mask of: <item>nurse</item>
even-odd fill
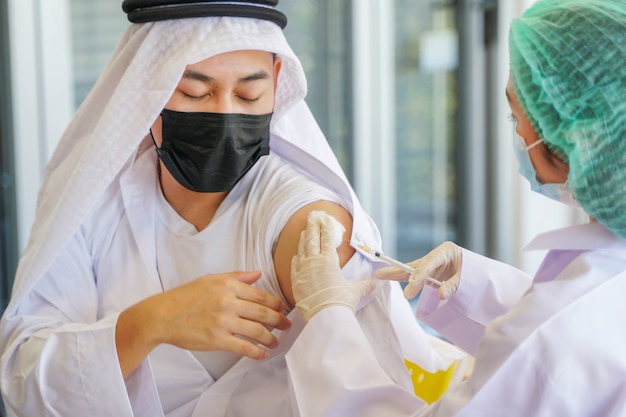
[[[412,263],[416,270],[411,276],[394,268],[377,271],[379,278],[410,281],[404,293],[410,299],[420,292],[418,317],[475,356],[475,367],[470,377],[448,391],[430,406],[383,375],[367,346],[351,311],[372,284],[345,282],[338,268],[332,240],[332,223],[328,218],[309,222],[293,265],[292,279],[297,306],[309,323],[287,357],[288,366],[293,366],[291,389],[301,405],[300,415],[409,416],[623,416],[626,412],[626,385],[622,382],[626,371],[626,335],[618,319],[626,316],[626,187],[623,180],[626,169],[626,65],[626,2],[622,0],[539,0],[510,25],[510,80],[505,88],[515,125],[515,149],[522,174],[530,181],[533,190],[567,204],[580,205],[591,218],[590,223],[542,234],[529,247],[549,250],[533,281],[514,268],[483,257],[448,242]],[[428,275],[445,282],[439,290],[423,282]],[[316,337],[314,331],[322,326],[328,330],[324,338]],[[313,291],[309,277],[314,275],[317,282]]]
[[[40,192],[35,223],[18,268],[12,297],[0,323],[0,383],[9,417],[77,416],[156,417],[292,416],[298,407],[287,393],[289,377],[283,356],[304,325],[293,305],[289,266],[309,211],[324,209],[340,219],[349,241],[353,232],[380,245],[377,227],[362,209],[327,142],[304,101],[307,89],[303,68],[282,34],[287,18],[275,8],[277,1],[126,0],[122,4],[131,22],[110,61],[65,132],[48,165]],[[410,387],[400,348],[395,343],[397,326],[411,325],[411,312],[394,320],[389,307],[403,295],[397,282],[385,282],[359,311],[358,320],[370,335],[370,345],[389,377]],[[372,278],[376,264],[346,244],[340,250],[345,272],[356,280]]]

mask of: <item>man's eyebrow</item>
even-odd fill
[[[214,78],[203,73],[191,70],[186,70],[183,75],[183,78],[191,79],[207,83],[215,82]],[[238,80],[238,83],[245,83],[260,80],[264,80],[272,78],[265,70],[261,70],[244,77],[243,77]]]
[[[263,70],[259,70],[261,71],[256,72],[245,77],[239,79],[238,82],[243,83],[260,80],[264,80],[269,79],[271,78],[269,74],[265,71]]]
[[[183,78],[186,78],[195,80],[203,82],[210,83],[214,82],[214,78],[211,77],[207,75],[196,71],[190,70],[186,70],[183,75]]]
[[[510,96],[507,88],[505,88],[505,94],[508,101],[511,102],[511,98]]]

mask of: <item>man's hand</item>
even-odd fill
[[[267,328],[287,329],[291,324],[282,312],[286,308],[279,298],[250,285],[260,278],[261,273],[257,272],[236,272],[205,276],[174,289],[150,297],[122,312],[119,317],[116,329],[116,341],[119,359],[124,376],[128,376],[155,347],[164,342],[187,350],[215,351],[219,350],[228,351],[255,359],[262,359],[268,356],[267,351],[253,342],[257,342],[269,348],[275,348],[278,343],[277,338]]]

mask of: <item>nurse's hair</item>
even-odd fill
[[[509,37],[510,62],[513,87],[523,109],[535,129],[546,145],[569,165],[568,183],[576,199],[588,214],[595,218],[619,236],[626,238],[626,92],[626,0],[538,0],[519,18],[512,22]]]

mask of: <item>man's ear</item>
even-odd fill
[[[282,67],[282,60],[278,55],[274,55],[274,88],[276,91],[278,78],[281,69]]]

